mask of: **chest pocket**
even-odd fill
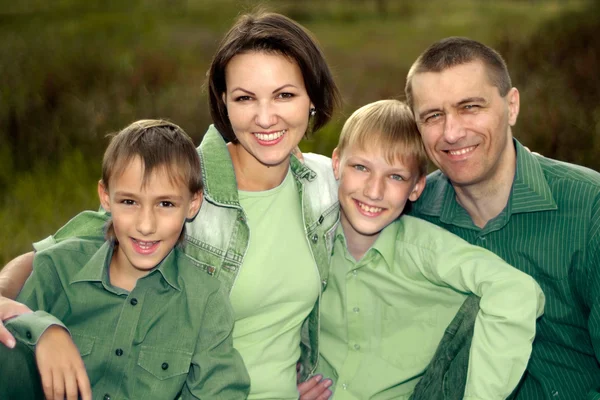
[[[73,341],[76,345],[82,358],[89,355],[92,351],[95,341],[95,337],[80,334],[76,333],[72,333],[72,337]]]
[[[172,378],[176,376],[188,373],[190,368],[192,353],[174,350],[160,349],[147,346],[142,346],[138,360],[138,365],[159,380],[163,380]]]
[[[138,361],[138,371],[133,398],[141,398],[155,395],[159,393],[166,398],[175,398],[182,388],[185,382],[191,366],[192,353],[178,350],[159,348],[148,346],[141,346]]]

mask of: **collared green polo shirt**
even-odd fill
[[[249,379],[241,357],[232,346],[233,313],[227,297],[220,289],[219,281],[209,276],[188,261],[181,251],[175,249],[150,273],[137,281],[135,288],[130,292],[111,285],[108,273],[113,250],[111,243],[98,240],[69,239],[36,254],[33,272],[17,299],[33,310],[41,310],[47,313],[27,314],[9,321],[7,325],[16,335],[17,339],[33,346],[46,328],[60,320],[68,328],[85,364],[94,396],[114,399],[175,399],[180,392],[183,399],[207,398],[214,399],[245,399],[249,390]]]
[[[543,310],[543,293],[532,278],[510,266],[491,252],[469,244],[458,237],[425,221],[408,216],[403,216],[385,228],[361,260],[357,261],[349,254],[341,226],[337,229],[328,285],[322,297],[320,360],[318,370],[335,381],[334,396],[335,400],[408,399],[432,358],[445,331],[469,293],[474,293],[481,297],[470,354],[464,399],[498,400],[506,398],[517,384],[526,367],[535,331],[536,318]]]
[[[493,251],[507,262],[535,278],[542,288],[546,297],[545,315],[539,320],[531,358],[526,374],[517,393],[517,398],[525,400],[548,399],[600,399],[600,174],[586,168],[530,154],[516,139],[517,166],[511,194],[504,210],[481,229],[474,224],[465,210],[457,203],[454,190],[448,179],[439,170],[428,177],[425,191],[412,209],[412,214],[447,229],[471,243]]]

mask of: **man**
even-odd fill
[[[418,58],[409,71],[405,91],[429,157],[439,169],[428,177],[425,191],[412,210],[413,214],[445,228],[472,243],[493,251],[510,264],[535,277],[546,295],[545,315],[539,320],[531,358],[526,372],[514,395],[519,399],[600,399],[600,174],[589,169],[533,155],[512,137],[512,128],[516,123],[520,105],[519,92],[512,86],[505,62],[496,51],[471,39],[451,37],[433,44]]]

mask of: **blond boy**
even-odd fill
[[[50,399],[89,399],[94,398],[111,399],[176,398],[245,399],[249,389],[249,379],[241,358],[232,345],[233,316],[229,301],[220,289],[219,282],[191,263],[177,246],[183,237],[185,221],[196,217],[202,198],[200,162],[192,141],[177,125],[161,120],[141,120],[130,125],[113,137],[105,153],[98,191],[101,204],[111,215],[106,234],[107,240],[72,238],[38,253],[35,258],[33,273],[16,299],[37,312],[22,315],[7,322],[7,326],[18,340],[18,350],[0,349],[0,399],[38,398],[43,395]]]
[[[452,234],[429,223],[403,214],[406,208],[418,198],[424,188],[427,158],[410,110],[404,103],[394,100],[383,100],[361,107],[346,121],[332,158],[335,177],[339,182],[339,199],[341,207],[341,222],[335,235],[330,276],[322,301],[321,339],[319,372],[334,379],[334,399],[406,399],[410,398],[483,399],[506,399],[517,384],[526,367],[535,333],[536,318],[542,313],[544,300],[541,290],[532,278],[508,265],[489,251],[470,245]],[[480,297],[480,311],[475,314],[472,345],[451,343],[449,347],[466,347],[466,351],[458,350],[453,354],[455,366],[445,366],[440,380],[428,379],[426,384],[414,389],[425,373],[437,374],[435,361],[428,367],[447,328],[451,341],[455,327],[461,330],[466,307],[476,306],[477,298],[468,294]],[[461,372],[461,356],[468,368]],[[440,349],[438,355],[448,356],[447,349]]]

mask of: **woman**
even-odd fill
[[[297,399],[296,364],[300,360],[300,381],[304,380],[314,371],[318,357],[319,299],[327,277],[331,238],[338,218],[337,193],[329,159],[308,154],[303,165],[290,155],[303,137],[327,123],[339,101],[338,91],[321,51],[308,32],[295,22],[279,14],[263,13],[240,17],[221,42],[208,73],[210,110],[214,123],[207,131],[198,150],[201,156],[205,188],[204,201],[196,219],[188,224],[185,251],[201,269],[218,278],[229,292],[235,314],[234,345],[241,354],[251,377],[251,399]],[[48,244],[72,236],[100,235],[104,217],[85,221],[81,215],[73,219],[52,237],[37,245],[38,250]],[[1,273],[6,280],[27,270],[15,264]],[[19,259],[31,269],[31,255]],[[0,312],[0,317],[8,317],[7,312]],[[18,284],[9,286],[13,292]]]

